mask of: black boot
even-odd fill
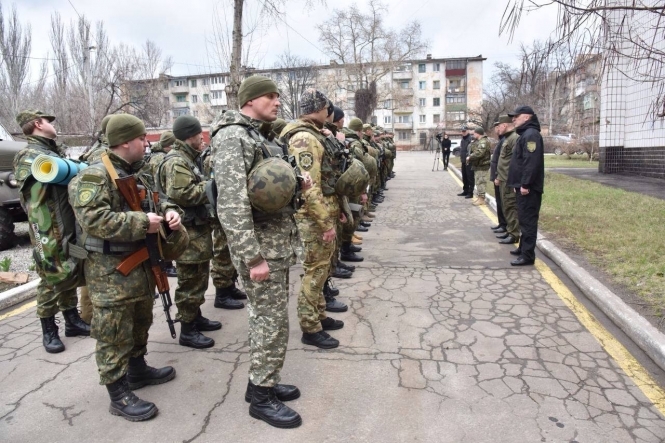
[[[364,227],[363,227],[359,225],[356,229],[355,231],[358,232],[368,232],[368,228]]]
[[[330,317],[326,317],[325,319],[320,322],[324,331],[331,330],[337,330],[343,328],[344,324],[344,322],[340,320],[336,320]]]
[[[332,271],[331,275],[335,278],[348,279],[352,277],[352,272],[349,271],[341,268],[342,267],[337,267]]]
[[[148,366],[143,355],[139,357],[130,357],[127,375],[127,380],[130,390],[136,390],[148,385],[156,385],[165,383],[175,378],[176,372],[174,368],[170,366],[167,366],[159,369]]]
[[[241,309],[244,307],[244,303],[238,301],[233,298],[233,290],[230,288],[235,288],[235,284],[231,286],[226,288],[216,288],[216,295],[214,305],[215,308],[227,309],[232,310]]]
[[[341,247],[341,252],[340,259],[346,261],[357,262],[361,262],[365,259],[364,258],[359,256],[354,252],[349,249],[350,243],[351,242],[347,243],[343,243]]]
[[[349,244],[349,250],[352,252],[360,252],[362,251],[362,247],[354,245],[352,244],[353,243]]]
[[[210,320],[203,316],[200,307],[198,310],[198,317],[194,321],[198,330],[201,331],[211,331],[218,330],[222,329],[222,322]]]
[[[325,296],[330,296],[334,297],[339,295],[340,290],[334,287],[330,278],[328,278],[324,284],[323,292]]]
[[[324,295],[326,303],[325,310],[329,312],[345,312],[348,310],[348,306],[341,302],[336,300],[334,296],[326,295],[324,289]]]
[[[48,353],[57,353],[61,352],[65,350],[65,346],[61,341],[58,334],[58,327],[55,322],[55,316],[44,318],[40,318],[43,334],[43,345],[45,349]]]
[[[197,349],[211,348],[215,343],[213,338],[205,336],[199,331],[195,322],[185,323],[187,322],[181,322],[181,333],[179,339],[179,345],[190,347]]]
[[[237,288],[234,280],[231,287],[227,288],[230,292],[231,297],[235,300],[243,300],[247,299],[247,296],[245,292]]]
[[[120,379],[110,384],[106,385],[111,401],[109,412],[113,415],[121,416],[128,420],[133,422],[147,420],[154,416],[158,410],[155,404],[151,402],[144,401],[137,397],[131,390],[124,374]]]
[[[351,265],[349,265],[340,261],[338,261],[338,267],[342,269],[347,270],[351,272],[354,272],[356,268],[355,266]]]
[[[303,344],[315,346],[322,349],[328,349],[337,348],[339,345],[339,341],[328,334],[324,331],[320,331],[315,333],[303,333],[301,340]]]
[[[292,385],[277,384],[273,388],[275,392],[277,399],[283,402],[288,401],[294,400],[300,397],[301,393],[297,387]],[[256,386],[248,381],[245,397],[245,401],[249,403],[251,402],[253,396],[254,390]]]
[[[274,388],[270,387],[255,386],[254,388],[249,411],[251,417],[262,420],[272,426],[279,428],[294,428],[302,425],[302,420],[299,414],[281,402],[277,397]]]
[[[90,326],[81,319],[78,312],[77,308],[73,308],[62,312],[63,316],[65,320],[65,336],[69,337],[78,336],[90,336]]]

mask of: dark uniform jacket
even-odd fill
[[[466,162],[466,158],[469,154],[468,149],[469,144],[474,140],[471,134],[470,133],[465,136],[462,137],[460,145],[460,158],[462,159],[462,163]]]
[[[491,159],[490,164],[490,175],[489,180],[494,181],[497,177],[497,166],[501,149],[505,138],[501,136],[497,145],[494,149]]]
[[[535,114],[531,119],[516,129],[519,137],[514,148],[508,175],[508,186],[512,188],[519,188],[521,187],[542,193],[544,186],[544,148],[543,139],[540,133],[540,124]]]

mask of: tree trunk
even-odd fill
[[[230,82],[226,89],[227,105],[229,109],[239,110],[238,96],[237,96],[241,81],[240,71],[241,65],[242,43],[242,17],[244,0],[234,0],[234,17],[232,37],[232,50],[230,68]]]

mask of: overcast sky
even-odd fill
[[[78,13],[87,16],[92,22],[103,21],[112,44],[123,43],[139,46],[147,39],[153,40],[163,51],[165,55],[172,55],[175,64],[171,74],[180,75],[211,72],[215,63],[209,56],[209,46],[206,42],[212,26],[211,16],[214,4],[226,9],[230,21],[232,14],[232,0],[18,0],[16,4],[22,21],[29,21],[33,28],[33,57],[46,57],[50,48],[48,33],[51,13],[58,11],[67,23],[76,18]],[[389,11],[386,15],[386,22],[390,27],[397,28],[414,19],[420,21],[425,38],[431,42],[429,52],[435,57],[456,57],[484,55],[487,59],[484,71],[485,83],[489,81],[493,64],[498,61],[515,63],[520,41],[529,44],[535,39],[546,39],[555,27],[557,9],[550,7],[524,16],[513,42],[509,43],[507,35],[498,36],[500,18],[508,0],[383,0]],[[362,8],[365,1],[327,0],[327,7],[318,5],[310,10],[303,10],[304,0],[286,0],[286,20],[293,30],[280,21],[266,27],[253,65],[258,68],[273,67],[277,55],[289,48],[292,53],[323,63],[328,63],[330,58],[318,48],[317,24],[325,20],[327,9],[337,8],[344,9],[355,3]],[[10,6],[9,0],[0,0],[6,13]],[[259,4],[258,0],[247,0],[248,5]]]

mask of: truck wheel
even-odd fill
[[[5,208],[0,208],[0,251],[12,248],[16,243],[16,237],[14,233],[14,223],[13,218],[9,212]]]

